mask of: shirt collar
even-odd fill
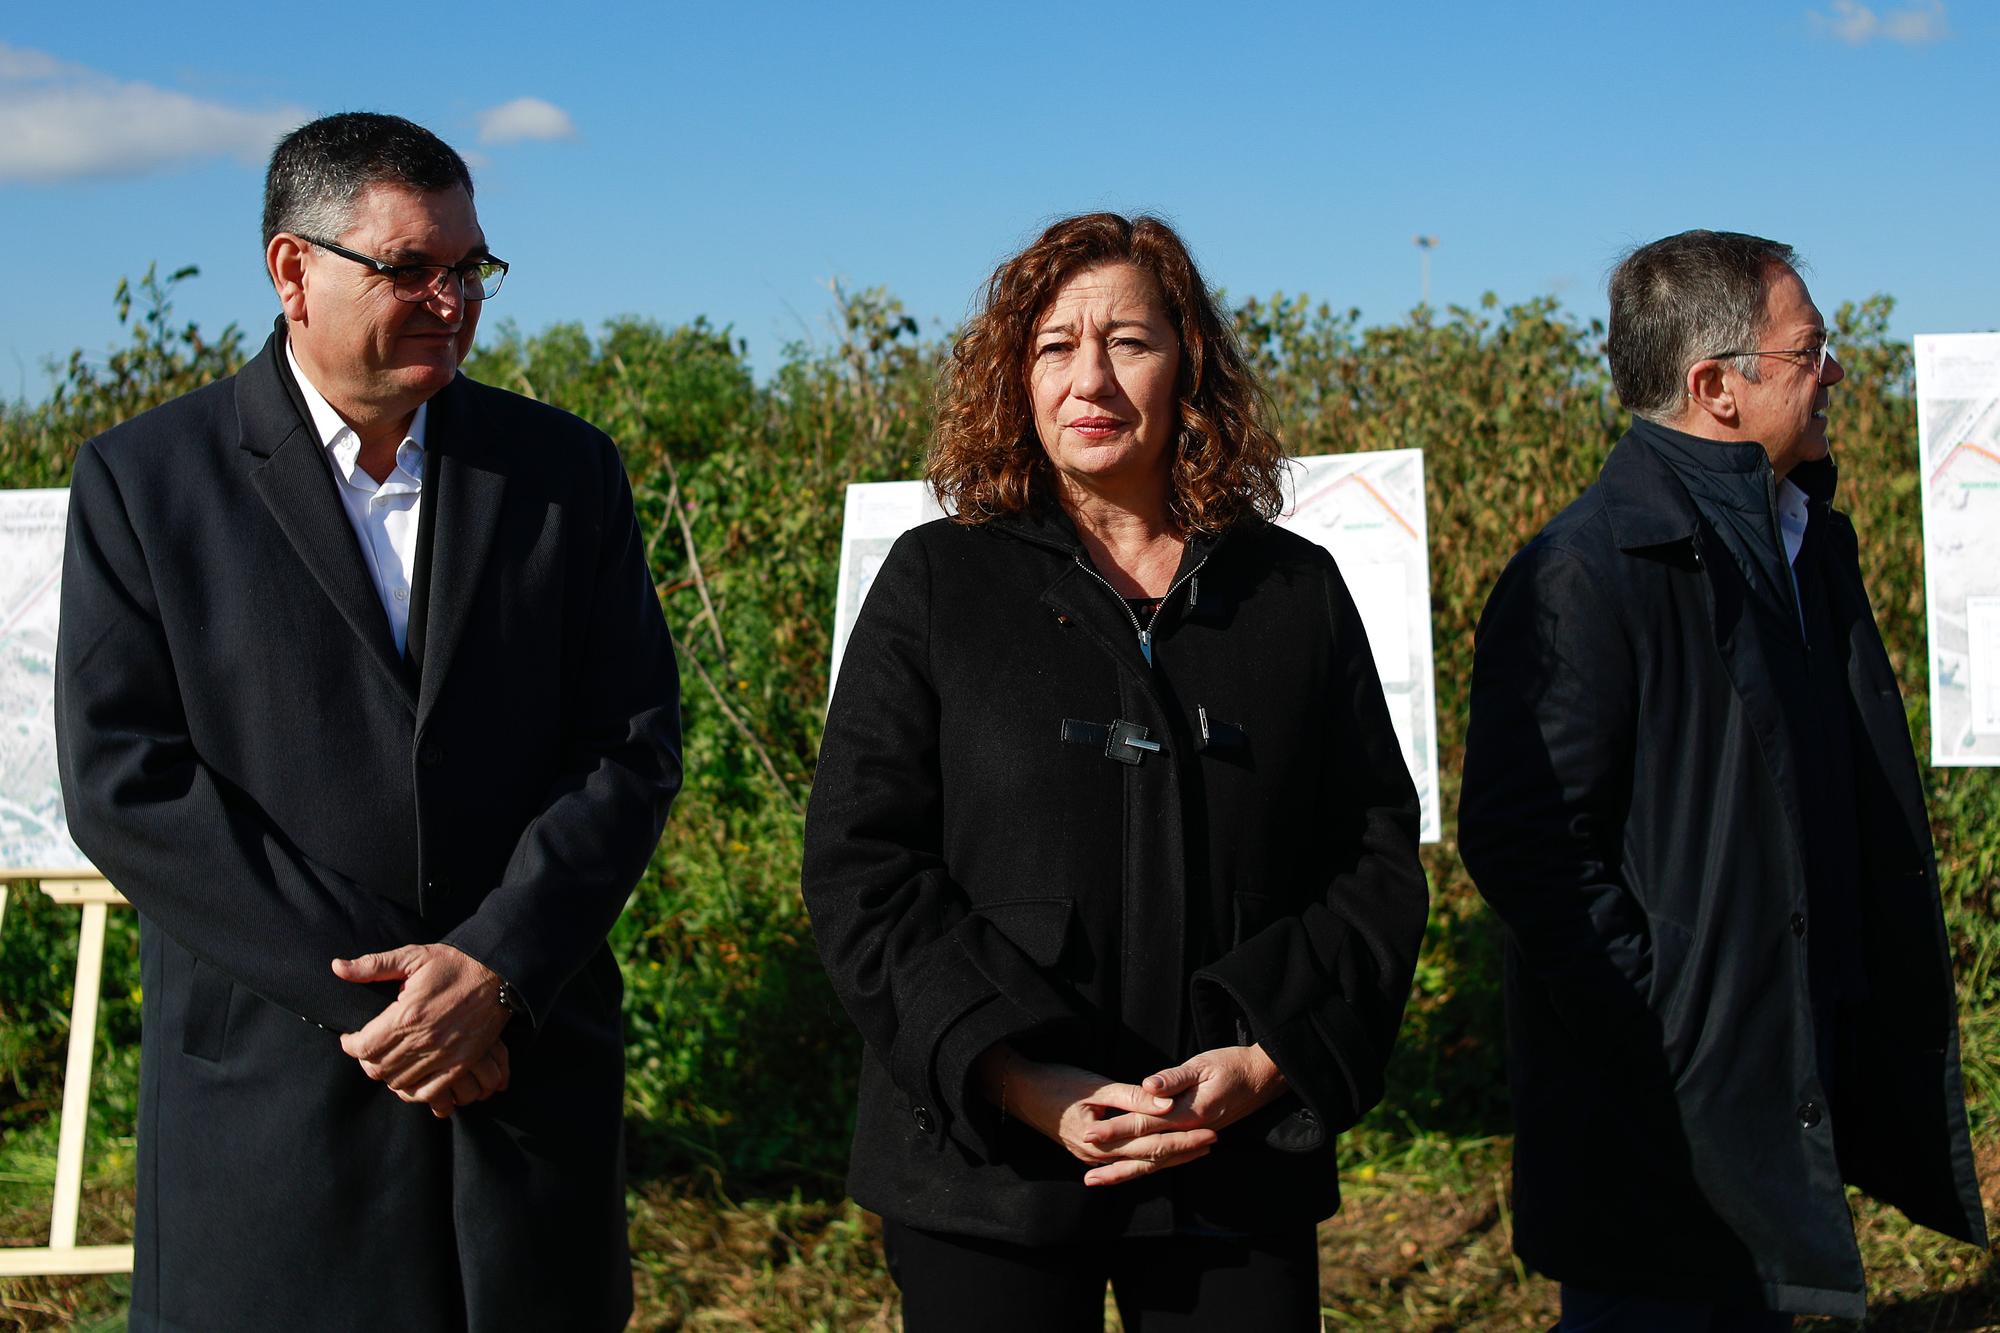
[[[285,344],[286,356],[311,418],[311,423],[323,448],[333,453],[346,443],[350,449],[358,449],[359,441],[352,429],[333,408],[302,368],[288,340]],[[427,421],[428,405],[428,400],[420,405],[413,416],[402,446],[397,451],[399,464],[405,449],[413,446],[421,460]]]

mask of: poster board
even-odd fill
[[[1333,555],[1362,618],[1397,737],[1421,802],[1421,840],[1429,844],[1441,840],[1430,581],[1422,450],[1410,449],[1291,459],[1286,507],[1278,524],[1321,545]]]
[[[53,705],[54,668],[68,490],[0,490],[0,879],[83,877],[97,873],[70,839],[57,774]]]
[[[1324,547],[1333,555],[1361,613],[1397,736],[1421,801],[1423,842],[1441,839],[1429,569],[1422,450],[1395,450],[1289,459],[1286,504],[1278,524]],[[847,491],[828,689],[836,681],[847,638],[874,576],[898,535],[944,514],[924,482],[852,484]]]
[[[1931,762],[1938,766],[1988,766],[2000,764],[2000,334],[1917,335],[1914,352],[1922,494],[1931,723]]]
[[[908,530],[946,515],[927,484],[917,480],[880,483],[858,483],[847,486],[839,565],[833,636],[829,665],[829,703],[847,641],[869,587],[896,539]]]

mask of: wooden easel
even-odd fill
[[[81,907],[81,922],[62,1100],[56,1172],[48,1246],[32,1248],[0,1248],[0,1277],[130,1272],[133,1265],[133,1245],[78,1246],[76,1240],[83,1175],[83,1162],[108,907],[129,904],[105,879],[72,871],[14,872],[0,882],[0,924],[4,923],[5,892],[11,879],[38,879],[42,892],[56,902]]]

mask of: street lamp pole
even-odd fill
[[[1439,236],[1419,234],[1413,237],[1413,244],[1420,250],[1422,304],[1427,307],[1430,303],[1430,260],[1431,252],[1439,243]]]

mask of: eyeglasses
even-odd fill
[[[457,265],[390,264],[375,258],[311,236],[300,235],[300,239],[329,252],[372,269],[390,281],[395,298],[408,303],[424,303],[438,295],[448,281],[456,279],[464,300],[474,302],[489,299],[499,291],[509,270],[507,263],[491,256],[465,261]]]
[[[1823,378],[1827,361],[1833,354],[1830,336],[1822,336],[1816,344],[1805,348],[1776,350],[1753,350],[1720,352],[1706,359],[1720,360],[1733,357],[1750,356],[1766,357],[1770,356],[1803,357],[1812,368],[1816,378]]]

